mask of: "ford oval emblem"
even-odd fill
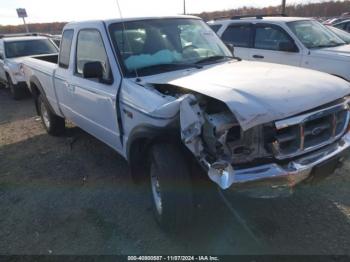
[[[321,134],[323,130],[321,127],[318,127],[314,128],[311,132],[311,133],[313,136],[317,136]]]

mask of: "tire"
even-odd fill
[[[10,90],[10,92],[14,100],[18,100],[22,99],[25,95],[25,88],[23,86],[19,85],[14,85],[10,77],[7,74],[7,80],[8,86]]]
[[[151,150],[150,170],[151,190],[152,200],[155,217],[161,228],[167,231],[181,230],[187,227],[193,221],[194,205],[190,173],[186,162],[180,149],[173,145],[169,144],[155,144]]]
[[[41,119],[42,123],[48,134],[55,136],[59,136],[63,134],[65,130],[65,119],[58,116],[54,114],[41,94],[39,96],[37,101]]]

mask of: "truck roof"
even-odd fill
[[[17,36],[13,37],[3,37],[2,39],[6,42],[10,42],[27,41],[34,40],[47,39],[47,37],[41,36]]]
[[[276,22],[280,22],[284,23],[297,21],[308,20],[313,20],[313,18],[297,17],[274,16],[268,17],[270,16],[265,16],[261,18],[257,18],[254,16],[250,17],[248,17],[237,19],[229,19],[231,18],[214,20],[207,22],[210,24],[219,24],[235,22],[241,21],[244,22],[260,22],[265,21]]]
[[[200,18],[196,16],[184,15],[178,15],[174,16],[161,16],[143,17],[139,17],[119,18],[114,19],[98,20],[91,20],[75,22],[71,22],[66,25],[68,27],[73,27],[76,25],[90,24],[95,22],[99,22],[99,23],[103,22],[107,24],[117,23],[121,22],[140,21],[144,20],[161,19],[178,19],[182,18],[191,19],[200,19]]]

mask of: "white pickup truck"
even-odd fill
[[[44,54],[58,54],[58,49],[57,47],[48,36],[44,36],[34,33],[32,34],[0,35],[0,82],[5,83],[7,87],[9,87],[12,97],[17,100],[24,96],[27,88],[23,73],[20,69],[20,65],[23,57]]]
[[[334,76],[316,71],[274,64],[243,61],[232,56],[231,52],[210,28],[199,18],[188,16],[145,18],[70,23],[64,27],[59,56],[44,56],[28,57],[23,60],[23,70],[35,100],[37,110],[48,133],[59,136],[64,131],[66,118],[84,130],[110,146],[124,157],[130,165],[132,177],[137,181],[148,178],[150,182],[154,209],[157,220],[163,228],[172,229],[189,224],[192,218],[197,177],[213,182],[223,193],[240,192],[256,197],[276,197],[292,190],[298,184],[331,174],[350,147],[349,122],[350,83]]]

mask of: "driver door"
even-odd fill
[[[71,62],[69,71],[65,70],[69,77],[65,77],[66,81],[61,87],[62,90],[61,95],[64,99],[65,104],[67,105],[65,114],[77,125],[84,130],[110,146],[120,152],[122,148],[120,137],[120,133],[117,116],[118,101],[116,99],[121,80],[121,76],[116,62],[113,58],[113,52],[108,42],[107,34],[103,34],[104,30],[103,24],[92,23],[83,28],[77,28],[75,44],[72,49]],[[100,79],[84,77],[83,72],[84,65],[90,62],[99,62],[103,67],[103,75]]]

